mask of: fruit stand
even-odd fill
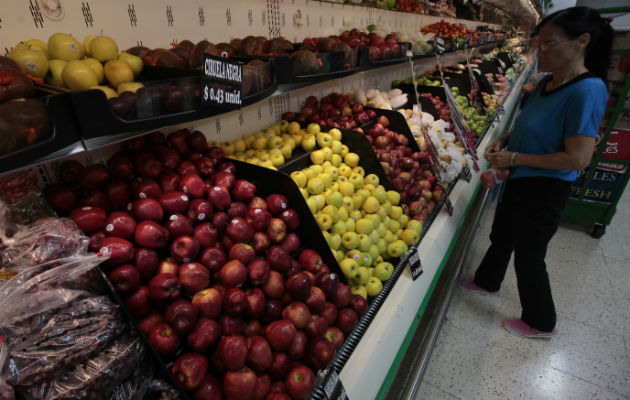
[[[75,306],[107,322],[92,352],[78,342],[76,359],[95,363],[88,372],[62,369],[61,357],[40,372],[24,364],[0,378],[0,393],[11,386],[22,396],[39,391],[43,398],[65,390],[135,391],[151,396],[210,398],[220,392],[227,398],[344,398],[382,398],[450,256],[479,192],[480,155],[491,140],[504,131],[516,109],[531,67],[522,48],[480,23],[416,14],[422,9],[405,3],[396,12],[358,5],[299,0],[290,2],[260,1],[238,4],[222,0],[197,6],[140,1],[106,4],[69,0],[3,10],[0,21],[8,56],[0,63],[2,84],[19,92],[1,100],[0,125],[7,133],[0,158],[0,180],[6,205],[0,275],[0,304],[19,301],[19,309],[2,317],[2,338],[13,363],[18,335],[28,317],[29,331],[50,340],[50,334],[32,321]],[[423,41],[419,55],[403,33],[448,33],[449,49],[436,56],[437,38]],[[226,107],[224,93],[234,89],[224,73],[221,79],[209,79],[209,64],[238,73],[237,107]],[[54,298],[47,309],[45,297],[27,300],[33,285]],[[426,90],[414,79],[398,88],[411,74],[436,86]],[[45,383],[53,378],[73,383],[72,389]],[[86,373],[91,379],[74,383],[75,374]],[[73,293],[64,304],[58,290]],[[89,58],[71,52],[89,49]],[[362,31],[375,25],[379,33]],[[458,36],[469,33],[474,42]]]

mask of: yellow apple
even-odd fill
[[[291,173],[291,177],[298,186],[298,187],[303,188],[306,186],[307,178],[303,171],[295,171]]]
[[[321,131],[321,129],[319,125],[314,123],[310,123],[307,127],[307,132],[312,135],[314,136],[320,133]]]
[[[369,196],[365,201],[362,206],[362,208],[366,213],[373,214],[377,212],[379,208],[379,201],[373,196]]]
[[[355,153],[349,153],[344,156],[344,160],[345,164],[352,168],[356,167],[358,164],[359,160],[359,156]]]
[[[111,60],[106,62],[104,66],[104,74],[107,79],[112,86],[118,87],[121,83],[128,82],[132,82],[134,77],[133,72],[130,66],[124,61],[115,59],[117,60]]]
[[[401,256],[406,252],[408,248],[404,241],[403,241],[399,239],[394,241],[388,245],[387,246],[387,255],[391,258],[397,258]]]
[[[22,69],[28,74],[40,78],[44,78],[48,71],[48,60],[44,52],[37,50],[26,48],[15,48],[9,53],[9,57],[22,67]]]
[[[126,53],[121,53],[118,57],[118,59],[124,61],[129,64],[133,72],[135,77],[136,77],[142,72],[143,68],[143,61],[138,57],[134,55]]]
[[[49,57],[48,48],[47,44],[41,40],[39,39],[28,39],[30,40],[23,41],[18,43],[14,48],[24,48],[33,50],[37,50],[42,52],[46,55],[47,59]]]
[[[67,62],[64,60],[53,59],[48,61],[48,71],[45,78],[45,82],[52,85],[60,87],[66,87],[62,77],[62,72]]]
[[[118,95],[116,91],[115,91],[111,88],[107,86],[100,86],[96,85],[98,86],[93,86],[88,89],[95,89],[100,90],[105,94],[107,99],[108,99],[119,96]]]
[[[63,69],[62,76],[65,85],[72,90],[85,90],[98,85],[98,80],[96,75],[90,67],[84,62],[78,60],[74,60],[68,62]]]
[[[332,136],[333,140],[340,141],[342,137],[342,133],[339,129],[335,128],[332,128],[328,133]]]
[[[332,219],[330,215],[323,213],[319,213],[315,218],[317,223],[319,227],[322,231],[326,231],[331,228],[332,224],[333,224]]]
[[[316,203],[317,210],[321,210],[324,208],[325,204],[325,199],[323,195],[317,194],[319,195],[316,195],[311,197]]]
[[[87,58],[80,61],[82,61],[83,62],[91,68],[95,74],[97,78],[99,84],[102,84],[104,80],[104,76],[103,65],[97,60],[93,58]]]
[[[47,45],[48,47],[49,57],[52,59],[60,59],[68,61],[81,60],[84,56],[84,52],[83,45],[73,37],[64,33],[55,33],[49,37]]]
[[[85,53],[86,56],[89,57],[91,56],[90,49],[90,44],[93,39],[97,37],[97,35],[91,34],[87,36],[86,36],[83,41],[83,46]]]
[[[359,267],[357,261],[354,260],[350,258],[344,258],[339,264],[341,269],[345,276],[349,279],[353,279],[357,276]]]
[[[312,194],[319,194],[323,192],[324,190],[324,183],[320,178],[316,177],[310,179],[309,180],[307,184],[307,190]]]
[[[370,277],[370,273],[367,267],[363,266],[359,266],[358,269],[356,277],[354,278],[357,285],[363,285],[369,281]]]
[[[411,228],[408,228],[404,230],[403,231],[400,238],[401,239],[409,246],[410,246],[418,242],[419,238],[419,233],[415,230]]]
[[[105,36],[98,36],[89,41],[89,52],[92,57],[103,63],[112,60],[118,59],[119,54],[119,50],[117,45],[114,40],[109,37]]]
[[[379,262],[374,268],[373,272],[373,276],[377,278],[381,281],[385,281],[389,279],[393,273],[394,268],[392,264],[388,262]]]
[[[367,300],[367,290],[365,286],[361,285],[356,285],[358,286],[352,286],[351,288],[351,292],[352,294],[356,294],[362,297]]]
[[[342,235],[342,244],[345,248],[349,250],[354,249],[359,245],[359,236],[354,232],[347,232]]]
[[[298,122],[294,121],[290,123],[289,123],[287,128],[287,132],[292,135],[294,135],[300,132],[301,130],[300,124]]]
[[[319,149],[319,150],[312,151],[310,155],[310,159],[312,163],[317,165],[322,164],[325,160],[325,155],[323,151],[324,150]]]
[[[371,277],[365,285],[366,290],[368,296],[376,296],[382,289],[382,283],[379,279],[375,277]]]

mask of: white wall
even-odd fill
[[[552,0],[553,7],[549,9],[546,10],[545,15],[550,14],[563,9],[575,6],[576,4],[576,0]]]
[[[586,6],[596,8],[603,8],[623,6],[628,6],[628,0],[578,0],[577,3],[578,6]],[[630,28],[630,14],[626,13],[623,15],[621,15],[613,19],[612,26],[614,29],[621,30]],[[615,17],[613,13],[612,15],[605,15]]]

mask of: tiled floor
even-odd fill
[[[421,384],[415,399],[441,400],[468,399],[491,400],[531,399],[580,400],[630,399],[630,188],[620,201],[615,219],[601,239],[592,239],[580,225],[564,223],[551,241],[546,260],[558,316],[558,336],[551,339],[524,339],[508,333],[502,326],[502,320],[521,316],[513,266],[509,269],[499,296],[492,298],[456,289],[444,323]],[[490,205],[481,223],[463,272],[463,277],[471,277],[489,244],[488,240],[494,209]]]

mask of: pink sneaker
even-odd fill
[[[497,296],[499,292],[497,291],[489,291],[475,284],[474,281],[470,280],[460,280],[459,283],[459,287],[467,291],[486,295],[491,296]]]
[[[557,334],[557,329],[555,328],[551,331],[541,331],[531,327],[520,319],[509,319],[504,321],[504,326],[506,330],[514,334],[522,337],[535,338],[549,338]]]

